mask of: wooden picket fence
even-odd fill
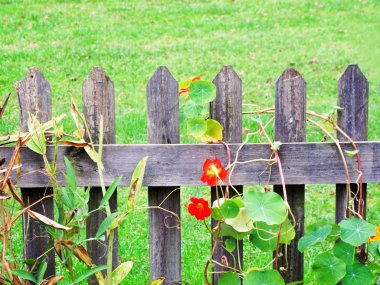
[[[228,162],[223,144],[180,144],[178,84],[166,67],[158,67],[147,85],[147,107],[148,125],[147,144],[133,145],[115,145],[115,115],[114,84],[101,68],[95,68],[83,82],[83,111],[95,142],[99,142],[98,128],[101,114],[104,119],[104,143],[103,158],[105,169],[105,181],[108,186],[118,175],[123,175],[120,186],[127,185],[134,169],[140,159],[145,156],[149,157],[143,185],[148,186],[148,206],[157,206],[166,198],[161,206],[180,216],[181,202],[179,186],[201,186],[200,175],[202,163],[208,157],[219,157],[224,165]],[[275,114],[275,140],[283,142],[280,151],[287,187],[288,199],[297,222],[296,238],[288,248],[288,270],[285,277],[287,281],[303,280],[303,254],[297,250],[297,244],[304,231],[305,184],[336,184],[336,223],[347,217],[346,208],[347,203],[346,180],[343,164],[335,144],[326,142],[306,143],[306,83],[297,70],[291,68],[285,70],[276,83]],[[380,182],[380,142],[367,142],[368,100],[368,82],[357,65],[349,65],[338,82],[338,105],[344,109],[338,111],[338,124],[348,135],[356,141],[360,151],[364,183]],[[165,277],[165,284],[181,284],[181,231],[175,220],[171,221],[166,212],[155,209],[149,209],[150,279]],[[225,66],[212,81],[217,87],[217,96],[210,106],[210,117],[219,121],[224,126],[223,139],[229,143],[233,158],[242,140],[242,82],[231,66]],[[32,68],[16,88],[20,103],[21,127],[26,130],[28,112],[37,113],[40,121],[45,122],[52,118],[51,90],[50,85],[38,69]],[[102,196],[96,165],[89,159],[84,150],[68,146],[60,146],[57,163],[60,186],[65,183],[61,173],[64,168],[63,156],[68,157],[75,166],[78,186],[93,186],[90,194],[89,211],[97,208]],[[18,182],[24,200],[28,206],[51,192],[48,178],[37,170],[43,168],[43,158],[24,147],[21,153],[22,175]],[[237,165],[231,181],[242,194],[244,185],[265,184],[268,180],[274,187],[274,191],[281,193],[279,169],[274,165],[270,174],[264,171],[267,165],[263,163]],[[49,236],[44,227],[25,215],[24,220],[24,258],[35,258],[44,253],[49,245]],[[239,153],[239,161],[270,157],[271,151],[267,144],[246,144]],[[107,246],[102,241],[89,241],[86,247],[95,264],[105,264]],[[87,237],[94,237],[105,215],[100,210],[90,214],[86,225]],[[53,217],[53,199],[46,199],[31,208],[49,217]],[[346,157],[353,185],[351,189],[356,189],[357,168],[356,159]],[[234,264],[232,256],[218,246],[213,259],[220,261],[225,257],[230,264]],[[54,251],[48,253],[48,265],[47,276],[55,273],[55,262]],[[13,147],[0,147],[0,156],[10,160]],[[117,233],[114,242],[114,266],[117,266],[118,240]],[[240,244],[233,254],[242,261],[244,247]],[[112,211],[116,211],[117,197],[116,191],[110,202]],[[341,143],[343,149],[352,150],[351,143]],[[213,274],[213,284],[217,284],[220,274]],[[211,189],[212,200],[216,200],[216,191]],[[219,266],[215,266],[215,272],[226,270]],[[280,257],[280,266],[285,266],[285,260]],[[89,284],[97,284],[96,279],[90,279]],[[48,156],[52,157],[52,149],[48,147]],[[343,142],[347,139],[337,136]]]

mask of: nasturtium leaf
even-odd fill
[[[340,241],[334,245],[333,250],[334,255],[342,260],[348,265],[349,265],[353,264],[354,260],[355,252],[355,247],[349,244],[342,241]]]
[[[240,207],[238,215],[234,218],[225,220],[225,223],[233,227],[237,232],[244,233],[251,231],[253,228],[253,224],[248,215],[245,207],[241,208]]]
[[[216,89],[215,85],[211,82],[207,81],[195,81],[190,84],[189,88],[190,98],[196,103],[200,105],[206,105],[210,102],[214,100],[216,96]]]
[[[192,82],[192,79],[194,78],[189,78],[184,81],[179,82],[179,89],[182,90],[180,89],[185,89],[189,87]]]
[[[211,217],[215,220],[223,220],[224,218],[219,207],[215,207],[211,208],[212,212]]]
[[[237,240],[241,240],[249,234],[249,232],[240,232],[236,231],[233,227],[225,223],[221,223],[219,234],[222,237],[231,237]]]
[[[269,270],[262,271],[254,270],[250,271],[244,278],[243,281],[244,285],[285,285],[285,283],[279,272],[275,270],[271,269]]]
[[[229,271],[231,272],[224,273],[224,274],[220,276],[218,283],[218,285],[240,285],[241,283],[241,281],[237,273],[233,272]]]
[[[350,217],[350,218],[342,221],[338,224],[341,228],[341,239],[345,242],[350,244],[354,246],[359,246],[362,244],[367,242],[370,236],[376,235],[376,231],[374,226],[364,220],[354,217]]]
[[[274,251],[276,248],[278,237],[277,239],[277,234],[279,229],[279,225],[268,225],[263,222],[257,222],[255,226],[257,229],[252,230],[250,237],[250,242],[262,251],[266,252],[267,251]],[[281,229],[280,242],[285,244],[290,244],[291,240],[293,240],[295,236],[295,231],[293,226],[289,220],[286,220],[282,225]]]
[[[187,131],[188,135],[190,135],[194,137],[199,137],[203,135],[207,130],[207,124],[206,120],[203,119],[191,118],[187,120]]]
[[[380,241],[373,241],[368,244],[368,251],[373,257],[380,258]]]
[[[242,197],[238,196],[239,197],[236,197],[232,199],[231,200],[235,202],[239,207],[240,208],[245,207],[243,200],[242,202]]]
[[[221,205],[220,209],[222,214],[225,218],[230,219],[237,217],[237,216],[239,213],[240,209],[237,203],[236,203],[232,200],[228,199]]]
[[[235,231],[243,233],[251,231],[253,228],[253,224],[249,217],[248,218],[247,212],[245,207],[241,207],[236,217],[234,218],[229,219],[225,219],[225,224],[226,224],[232,227]],[[240,199],[235,200],[236,198],[228,200],[225,199],[225,198],[221,198],[216,200],[213,202],[213,209],[216,208],[220,208],[220,214],[223,215],[221,211],[221,207],[223,206],[226,201],[231,201],[237,205],[238,205],[238,207],[242,204]]]
[[[217,142],[222,140],[223,138],[223,128],[219,122],[215,120],[211,119],[207,119],[209,120],[206,120],[207,127],[206,132],[201,136],[197,139],[203,142]]]
[[[339,226],[340,225],[334,224],[329,224],[332,226],[332,230],[328,236],[327,235],[326,241],[331,242],[333,242],[337,240],[340,236],[341,230]]]
[[[207,105],[200,105],[194,102],[193,100],[189,99],[187,99],[182,108],[184,113],[187,118],[207,118],[209,115],[209,106]]]
[[[227,238],[229,239],[225,240],[225,247],[228,252],[233,252],[235,250],[236,246],[236,240],[233,238]]]
[[[320,242],[323,242],[326,238],[331,232],[332,230],[332,226],[328,224],[320,227],[315,227],[312,231],[306,234],[302,237],[301,238],[298,243],[298,250],[302,252],[307,248],[310,246]]]
[[[29,272],[24,270],[18,270],[16,269],[11,271],[13,275],[17,276],[25,280],[27,280],[31,281],[35,283],[37,283],[37,281],[35,277]]]
[[[351,284],[360,285],[365,285],[372,284],[374,277],[370,269],[366,266],[358,262],[354,263],[356,264],[351,265],[347,265],[346,271],[346,275],[342,280],[342,285],[353,285]]]
[[[325,252],[326,253],[319,254],[315,259],[312,265],[312,272],[314,279],[318,285],[335,285],[345,276],[346,272],[346,265],[343,260],[340,259],[329,253]]]
[[[269,225],[278,224],[278,225],[285,221],[287,215],[286,210],[285,203],[279,194],[272,192],[262,192],[250,191],[244,195],[243,200],[247,210],[248,216],[254,221],[261,221],[266,223]]]

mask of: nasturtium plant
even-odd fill
[[[180,83],[180,92],[179,90],[181,114],[186,117],[187,134],[201,142],[217,142],[223,140],[223,128],[219,122],[213,119],[209,118],[210,107],[210,102],[214,100],[216,96],[216,88],[212,82],[204,81],[200,80],[200,76],[194,77]]]
[[[225,240],[225,247],[228,252],[233,252],[235,250],[236,246],[236,240],[233,238],[229,238]]]
[[[239,213],[240,209],[238,205],[232,200],[227,200],[220,206],[221,213],[225,218],[230,219],[237,217],[237,216]]]
[[[312,273],[314,277],[316,284],[325,285],[334,285],[338,283],[346,274],[346,264],[342,260],[327,252],[318,255],[315,259],[312,265]]]
[[[234,272],[230,271],[220,276],[218,283],[218,285],[241,285],[241,281],[238,274]]]
[[[353,264],[355,255],[355,247],[349,244],[342,241],[341,241],[337,243],[336,243],[333,248],[333,254],[337,257],[344,261],[347,265],[352,264]]]
[[[326,238],[331,232],[332,230],[332,226],[328,224],[327,225],[316,227],[310,232],[304,235],[299,241],[298,246],[298,250],[302,252],[303,251],[310,246],[320,242],[323,242]]]
[[[354,246],[359,246],[362,244],[367,242],[370,237],[376,234],[376,230],[374,226],[362,219],[354,217],[350,217],[350,218],[342,221],[338,224],[341,228],[341,239],[345,242],[350,244]]]
[[[285,283],[279,272],[275,270],[270,269],[270,270],[261,271],[257,270],[253,270],[251,271],[244,277],[243,282],[244,285],[285,285]]]
[[[278,239],[277,235],[279,230],[280,225],[269,225],[263,222],[256,222],[255,225],[255,229],[251,231],[250,238],[250,242],[259,249],[264,252],[274,251],[276,248]],[[286,220],[281,226],[280,243],[286,244],[290,244],[291,240],[293,240],[295,236],[295,232],[294,227],[289,220]]]
[[[353,285],[351,284],[360,285],[365,285],[372,284],[374,277],[370,269],[366,266],[359,262],[355,262],[355,264],[353,264],[347,265],[346,270],[346,275],[342,280],[342,285]]]
[[[269,225],[277,224],[278,225],[284,222],[287,216],[286,207],[284,202],[280,195],[274,192],[264,192],[248,191],[243,197],[243,201],[246,206],[247,212],[249,217],[255,222],[261,221],[266,223]]]

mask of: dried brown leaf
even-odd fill
[[[52,227],[56,229],[65,230],[71,230],[71,227],[64,226],[45,216],[36,212],[29,210],[28,212],[30,216],[44,224],[45,224]]]
[[[50,277],[45,281],[40,284],[42,285],[56,285],[60,280],[64,279],[64,276],[53,276],[51,277]]]
[[[89,266],[93,266],[94,265],[92,261],[85,248],[81,245],[75,245],[74,242],[66,240],[60,240],[58,243],[62,244],[64,246],[72,252],[76,257],[87,265]]]
[[[60,140],[60,143],[67,145],[72,146],[79,148],[82,148],[88,146],[89,144],[83,140],[79,141],[64,140]]]

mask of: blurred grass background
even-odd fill
[[[38,66],[51,84],[53,95],[53,111],[55,115],[69,112],[71,95],[81,105],[81,83],[94,66],[102,66],[115,83],[116,97],[116,130],[118,143],[146,143],[146,109],[145,86],[157,66],[165,64],[179,82],[196,74],[207,80],[212,80],[223,65],[231,64],[243,80],[244,103],[270,107],[274,105],[274,83],[286,67],[293,66],[300,71],[307,83],[308,109],[327,114],[337,102],[337,80],[348,64],[357,62],[370,83],[369,120],[369,140],[380,140],[380,98],[379,94],[380,68],[380,0],[317,1],[231,0],[154,1],[8,1],[0,0],[0,104],[8,92],[12,93],[11,100],[0,126],[0,134],[14,133],[18,125],[18,104],[14,89],[15,82],[22,79],[29,67]],[[149,279],[148,216],[146,209],[130,216],[120,229],[120,254],[122,261],[134,259],[135,265],[126,284],[147,284]],[[183,256],[183,283],[202,284],[202,273],[211,242],[202,224],[197,222],[184,210],[182,214]],[[334,221],[334,186],[307,185],[306,224],[324,219]],[[379,224],[379,185],[370,185],[368,218],[372,223]],[[264,266],[271,256],[263,256],[247,243],[245,259],[246,266]],[[209,196],[209,188],[182,188],[182,200],[184,204],[193,195]],[[319,141],[322,137],[320,132],[308,128],[308,141]],[[308,267],[310,259],[316,252],[306,252],[306,284],[311,281]],[[119,191],[121,209],[126,205],[126,191],[122,187]],[[141,206],[146,204],[146,192],[141,192],[138,199]],[[244,117],[244,126],[251,129],[253,123],[248,117]],[[73,124],[67,119],[65,124],[66,130],[72,130]],[[20,242],[14,243],[22,252],[21,235]],[[243,109],[247,111],[252,108],[247,104]],[[85,269],[78,265],[78,272]],[[183,142],[188,141],[183,134]]]

